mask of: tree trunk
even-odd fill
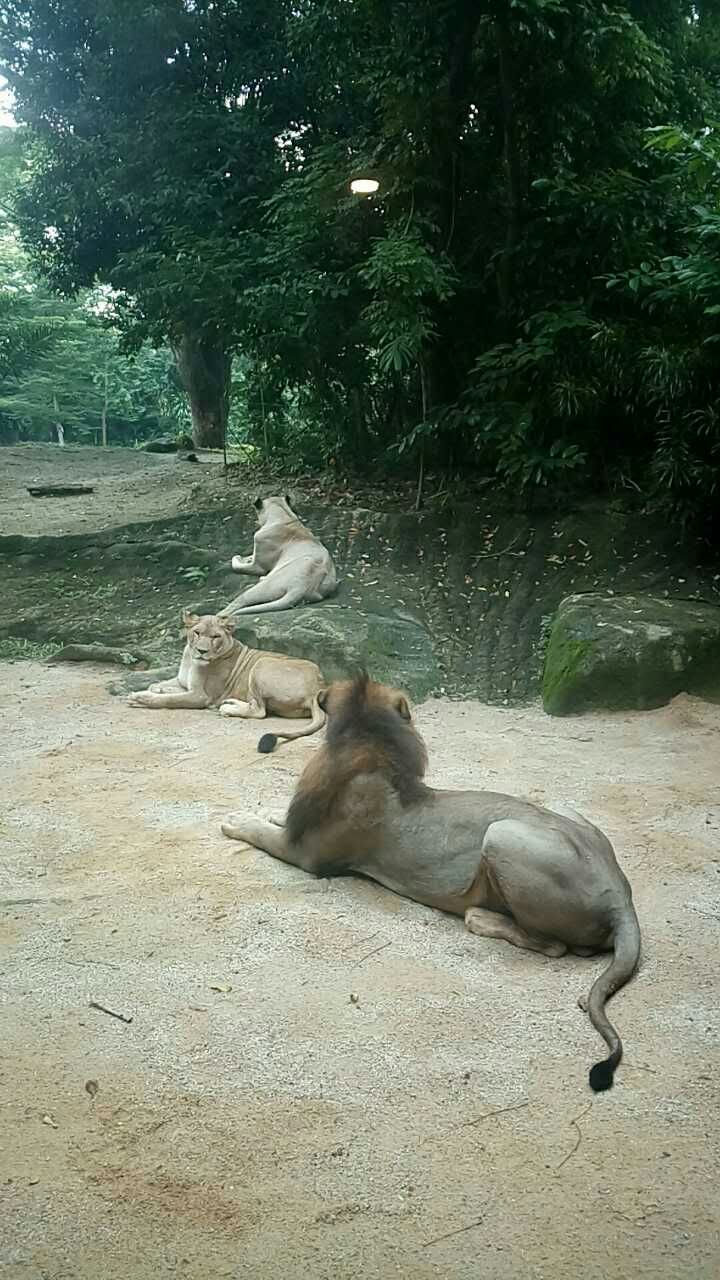
[[[56,393],[53,393],[53,408],[55,416],[55,429],[57,436],[58,445],[64,446],[64,429],[62,424],[59,419],[59,406]]]
[[[192,420],[193,441],[197,448],[222,449],[225,441],[229,408],[232,359],[218,338],[208,339],[192,333],[186,333],[172,345],[181,382],[189,398]]]
[[[457,207],[463,184],[462,159],[462,133],[469,106],[473,80],[473,53],[479,30],[488,8],[479,0],[453,0],[448,27],[445,80],[434,109],[431,137],[432,158],[430,168],[436,192],[437,249],[451,257],[457,214]],[[455,403],[460,390],[461,379],[453,357],[457,316],[453,300],[435,305],[433,313],[437,337],[426,355],[426,394],[429,407]]]
[[[108,378],[109,380],[107,360],[106,358],[104,377],[104,396],[101,414],[101,427],[102,443],[103,447],[107,447],[108,442],[107,427],[108,393]]]
[[[515,102],[514,70],[512,58],[510,21],[509,9],[502,8],[496,23],[498,44],[499,72],[503,120],[503,164],[505,177],[506,229],[504,248],[498,264],[498,295],[504,323],[507,328],[514,301],[514,259],[519,239],[521,203],[521,171]]]

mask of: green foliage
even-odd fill
[[[180,567],[178,570],[178,576],[185,581],[196,585],[205,583],[209,573],[209,569],[207,566],[193,565],[194,566]]]
[[[0,638],[0,661],[14,662],[19,661],[42,661],[56,653],[62,642],[41,642],[18,637],[4,636]]]
[[[415,365],[436,335],[432,311],[433,304],[446,302],[453,294],[454,273],[451,264],[441,256],[433,254],[432,249],[413,230],[390,227],[384,237],[374,240],[369,258],[359,271],[360,278],[374,297],[362,313],[368,327],[370,341],[376,350],[379,371],[383,374],[405,372]]]

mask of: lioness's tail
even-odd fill
[[[304,736],[308,736],[317,732],[324,727],[327,717],[325,711],[319,706],[317,694],[311,703],[311,719],[309,724],[302,728],[294,731],[264,734],[258,742],[258,751],[262,753],[268,753],[272,752],[280,739],[290,741]]]
[[[640,954],[641,939],[638,921],[633,905],[629,902],[615,929],[613,958],[609,966],[598,978],[591,989],[587,1003],[587,1011],[592,1024],[606,1042],[610,1050],[610,1056],[592,1066],[589,1075],[589,1086],[596,1092],[604,1091],[612,1087],[615,1071],[622,1057],[623,1047],[617,1032],[606,1016],[604,1009],[606,1001],[631,978],[637,967]]]

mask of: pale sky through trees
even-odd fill
[[[0,127],[15,127],[16,121],[12,113],[13,99],[10,91],[4,78],[0,77]]]

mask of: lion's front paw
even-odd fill
[[[149,707],[153,705],[153,695],[148,691],[142,691],[129,694],[127,698],[127,705],[134,707]]]
[[[241,814],[236,815],[234,814],[227,817],[220,825],[222,833],[229,838],[249,843],[251,843],[250,834],[250,827],[253,820]]]

